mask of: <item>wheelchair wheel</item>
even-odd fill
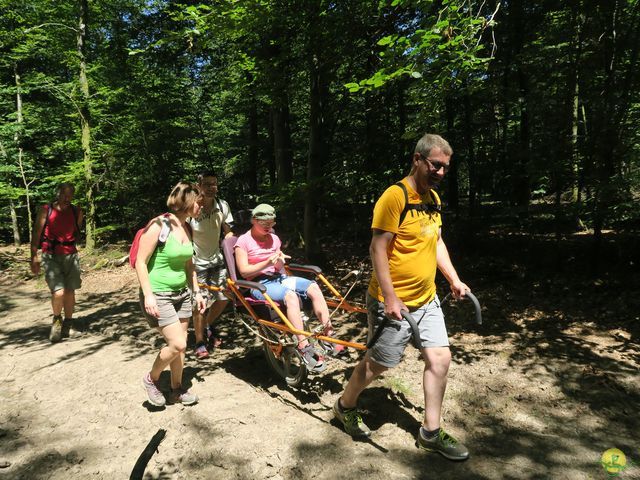
[[[286,381],[287,385],[298,388],[303,384],[307,377],[308,371],[297,348],[291,345],[282,345],[279,341],[281,335],[268,328],[261,328],[261,334],[271,341],[263,340],[263,349],[267,360],[272,370]]]

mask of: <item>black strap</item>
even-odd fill
[[[411,211],[414,217],[413,211],[419,212],[416,214],[435,213],[441,213],[441,206],[433,190],[429,188],[429,192],[432,202],[428,203],[410,204],[409,202],[407,189],[403,182],[398,182],[394,185],[398,186],[402,189],[404,196],[404,207],[399,217],[398,228],[401,226],[409,211]]]

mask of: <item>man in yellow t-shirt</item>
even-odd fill
[[[455,297],[460,299],[471,289],[459,279],[441,235],[440,199],[433,189],[440,183],[450,166],[452,150],[448,142],[438,135],[426,134],[418,142],[411,160],[411,172],[401,182],[388,188],[379,199],[374,209],[370,250],[374,271],[367,294],[367,303],[370,337],[382,324],[382,329],[375,343],[356,367],[342,395],[334,404],[334,414],[343,424],[346,432],[355,437],[367,437],[371,434],[356,407],[359,395],[376,377],[399,363],[412,333],[408,323],[402,319],[401,310],[411,314],[420,329],[421,353],[425,363],[423,382],[425,402],[425,414],[418,436],[418,446],[426,450],[438,452],[450,460],[465,460],[469,454],[467,448],[440,428],[441,412],[451,357],[445,323],[435,286],[436,267],[445,276]]]

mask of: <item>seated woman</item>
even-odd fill
[[[324,335],[333,334],[328,307],[320,288],[314,281],[301,277],[285,275],[284,266],[285,260],[291,258],[281,251],[281,241],[271,228],[275,225],[276,214],[273,207],[267,204],[260,204],[252,210],[251,229],[239,237],[235,247],[236,265],[241,276],[247,280],[261,283],[266,287],[268,296],[275,301],[286,305],[287,318],[296,329],[303,330],[299,298],[311,300],[314,312],[324,328]],[[313,347],[304,335],[298,335],[298,347],[304,362],[312,371],[319,372],[325,369],[324,358]],[[255,299],[264,300],[263,296],[259,290],[255,289],[250,292]],[[338,353],[345,348],[335,344],[334,353]]]

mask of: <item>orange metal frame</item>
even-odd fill
[[[366,345],[358,342],[351,342],[309,331],[296,329],[290,322],[286,316],[275,302],[265,292],[263,295],[269,306],[276,312],[282,323],[278,323],[260,318],[232,279],[226,279],[229,289],[256,322],[264,326],[295,335],[299,335],[329,342],[360,350],[367,350]],[[366,309],[362,307],[349,303],[331,284],[322,274],[316,274],[316,278],[320,280],[325,287],[331,292],[334,298],[326,298],[327,305],[338,308],[347,312],[356,313],[366,313]],[[203,284],[199,284],[200,287],[217,292],[223,290],[220,287],[210,286]]]

